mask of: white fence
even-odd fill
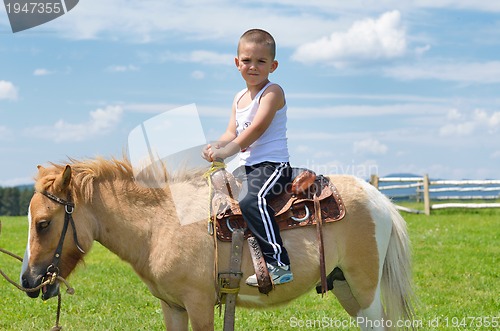
[[[430,216],[431,210],[449,208],[500,208],[500,203],[496,202],[462,202],[469,200],[500,200],[500,180],[430,180],[428,174],[421,177],[381,177],[372,174],[370,183],[389,196],[392,194],[387,193],[393,190],[404,190],[406,194],[401,196],[393,195],[391,196],[398,198],[404,197],[409,199],[414,198],[418,201],[424,200],[424,211],[407,208],[402,206],[397,206],[399,210],[414,213],[424,213]],[[438,203],[431,204],[431,200],[457,200],[461,202]],[[469,195],[463,193],[469,191]],[[444,195],[447,193],[452,193],[449,195]]]

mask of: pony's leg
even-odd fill
[[[351,317],[356,317],[360,309],[360,305],[354,297],[350,288],[346,280],[333,280],[333,286],[334,286],[332,291],[342,306]]]
[[[358,312],[356,320],[358,325],[362,331],[368,331],[366,330],[377,331],[382,331],[389,330],[390,325],[391,321],[388,321],[385,315],[381,300],[380,291],[380,284],[377,288],[373,301],[366,309],[362,309]]]
[[[214,300],[213,296],[207,295],[205,299],[203,299],[203,296],[199,294],[195,294],[191,299],[186,298],[185,301],[187,312],[188,313],[192,331],[214,331]]]
[[[163,311],[164,319],[166,326],[166,330],[171,331],[188,331],[188,315],[187,311],[181,308],[177,307],[172,307],[162,300],[161,301],[161,306]]]

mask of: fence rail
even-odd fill
[[[449,203],[430,203],[434,200],[500,200],[500,186],[491,186],[494,185],[500,185],[500,180],[430,180],[428,174],[421,177],[379,177],[376,175],[372,175],[370,181],[371,184],[384,193],[393,190],[406,190],[407,193],[403,195],[392,195],[393,198],[406,198],[415,197],[417,201],[423,200],[424,204],[424,210],[418,210],[396,205],[399,210],[412,213],[423,213],[430,216],[431,210],[450,208],[500,208],[500,203],[495,202],[483,203],[474,203],[470,202],[466,203],[457,202]],[[431,193],[446,193],[448,192],[457,192],[453,195],[431,196]],[[472,195],[456,194],[465,192],[478,193],[477,195],[471,194]],[[499,192],[498,195],[493,194],[485,195],[478,194],[486,193]],[[388,183],[391,185],[379,185],[382,183]],[[431,187],[433,186],[442,186],[440,187]]]

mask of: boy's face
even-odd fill
[[[266,45],[259,44],[242,40],[239,45],[238,57],[235,58],[235,63],[242,76],[248,85],[255,86],[260,85],[267,82],[269,74],[273,72],[278,67],[278,62],[272,58],[271,51]]]

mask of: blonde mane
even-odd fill
[[[184,168],[170,175],[167,171],[164,163],[156,167],[151,167],[140,172],[139,175],[135,175],[134,169],[130,161],[125,156],[122,160],[116,159],[107,159],[100,157],[83,161],[70,158],[68,163],[50,163],[51,167],[47,168],[39,167],[39,171],[38,175],[35,179],[35,189],[39,191],[49,190],[55,179],[64,169],[68,164],[72,169],[71,190],[85,201],[91,201],[94,193],[95,184],[99,182],[120,182],[124,189],[128,190],[132,194],[143,197],[147,197],[151,195],[158,197],[158,195],[164,196],[168,191],[168,184],[174,184],[190,183],[191,185],[202,186],[207,184],[202,175],[206,170],[205,168],[191,169]],[[151,185],[148,183],[163,183],[162,187]]]

